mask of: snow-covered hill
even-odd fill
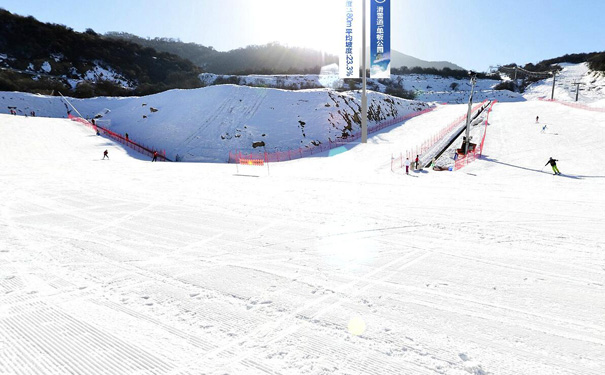
[[[587,63],[577,64],[564,63],[559,65],[564,67],[556,77],[554,96],[556,100],[574,102],[576,98],[576,83],[581,83],[578,98],[578,102],[599,107],[605,107],[605,74],[598,72],[590,71]],[[552,94],[553,78],[549,78],[533,84],[528,87],[523,95],[526,99],[530,100],[538,98],[545,98],[550,99]]]
[[[225,83],[225,82],[258,87],[269,87],[296,90],[312,88],[324,88],[341,89],[347,85],[338,76],[338,70],[337,65],[324,67],[320,75],[248,75],[240,76],[220,75],[205,73],[200,75],[201,81],[206,85],[211,85],[217,82]],[[457,104],[468,102],[471,87],[469,79],[448,78],[439,76],[422,74],[411,74],[407,75],[391,75],[391,87],[398,88],[410,91],[416,95],[416,99],[421,101]],[[476,87],[475,100],[480,101],[487,99],[494,99],[504,102],[524,101],[521,95],[507,91],[492,90],[501,81],[486,79],[478,79]],[[374,91],[385,93],[387,86],[382,80],[368,79],[368,88]],[[360,82],[354,86],[360,89]]]
[[[314,147],[318,144],[343,140],[360,130],[360,94],[356,92],[339,93],[328,89],[293,91],[230,85],[222,85],[192,90],[173,90],[145,97],[70,99],[81,114],[86,118],[101,117],[100,125],[109,120],[111,130],[122,134],[127,133],[134,140],[166,151],[169,158],[173,159],[177,156],[186,161],[227,161],[229,152],[235,150],[250,151],[260,144],[268,151],[297,149],[301,147]],[[0,92],[0,108],[16,107],[19,114],[29,114],[33,110],[38,116],[53,117],[65,117],[67,112],[61,98],[19,93]],[[429,108],[432,104],[395,98],[380,93],[370,92],[368,98],[370,125]]]
[[[464,105],[444,106],[383,132],[342,154],[271,164],[270,171],[256,166],[259,178],[239,177],[233,165],[211,163],[153,163],[131,157],[126,149],[69,120],[0,115],[0,373],[14,375],[234,374],[315,375],[375,374],[466,375],[601,375],[605,366],[605,303],[604,178],[605,113],[591,112],[547,102],[497,103],[490,116],[484,158],[457,172],[417,171],[408,176],[390,171],[390,153],[427,139],[441,122],[447,124],[466,111]],[[139,108],[122,99],[98,99],[98,104],[112,103],[115,112],[140,116]],[[545,164],[550,155],[558,159],[563,176],[553,176]],[[230,91],[237,103],[240,95],[256,95],[257,91]],[[51,98],[40,98],[40,106],[54,107]],[[297,102],[283,102],[295,115]],[[111,160],[100,160],[106,148]],[[160,105],[158,114],[172,111]],[[548,124],[548,132],[540,133],[541,125]]]
[[[330,141],[341,141],[360,131],[360,95],[358,91],[339,92],[328,88],[305,90],[284,90],[267,87],[330,87],[343,85],[329,68],[323,75],[287,76],[237,76],[240,85],[218,85],[192,90],[173,90],[145,97],[69,99],[86,118],[98,117],[100,125],[122,134],[128,133],[131,139],[157,149],[164,149],[170,159],[226,162],[230,151],[257,151],[296,150],[300,148],[312,148]],[[393,76],[393,83],[399,87],[416,92],[420,100],[410,101],[379,93],[386,90],[385,84],[371,79],[368,85],[375,90],[369,93],[370,125],[432,107],[437,103],[466,103],[470,94],[469,81],[424,75]],[[585,64],[566,65],[558,77],[555,98],[571,100],[570,83],[579,80],[585,83],[579,101],[596,106],[604,106],[605,78],[589,72]],[[0,107],[8,113],[9,107],[17,108],[18,113],[27,115],[33,111],[40,117],[65,117],[66,107],[61,98],[10,92],[0,92]],[[487,99],[509,102],[532,100],[538,97],[549,97],[553,80],[545,80],[531,86],[523,96],[509,91],[494,91],[493,87],[498,81],[478,79],[474,101],[478,102]],[[202,75],[208,85],[219,76]],[[467,112],[460,108],[459,116]],[[441,128],[448,123],[435,124]]]

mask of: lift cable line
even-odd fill
[[[517,75],[519,72],[527,76],[541,78],[547,78],[552,75],[553,79],[553,83],[551,96],[551,100],[554,100],[554,95],[556,79],[557,70],[555,69],[550,71],[536,72],[530,71],[516,66],[514,67],[507,67],[499,66],[499,70],[503,71],[514,72],[514,76],[515,84],[516,86]]]
[[[578,86],[583,85],[585,84],[581,82],[573,82],[572,84],[576,85],[576,94],[575,101],[577,102],[578,100],[580,88],[580,87]]]
[[[540,72],[531,71],[518,67],[505,67],[501,66],[497,69],[504,71],[513,72],[515,73],[515,79],[518,72],[520,72],[528,76],[541,77],[545,77],[552,76],[554,72],[554,70],[550,71],[546,71]]]

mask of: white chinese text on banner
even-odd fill
[[[390,42],[390,0],[371,0],[370,45],[370,78],[390,78],[391,57]]]
[[[339,57],[339,78],[360,78],[360,73],[359,71],[361,55],[360,50],[362,41],[361,36],[361,23],[362,17],[361,0],[342,0],[343,11],[340,16],[342,26],[340,30],[339,41],[340,48]]]

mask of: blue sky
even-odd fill
[[[491,65],[534,62],[570,53],[605,51],[605,32],[603,27],[605,11],[605,0],[515,0],[503,1],[455,0],[392,0],[392,49],[426,60],[448,60],[469,69],[484,71]],[[110,0],[99,1],[79,0],[0,0],[0,7],[21,15],[31,15],[41,21],[64,24],[79,32],[91,28],[100,33],[111,31],[125,31],[144,37],[171,37],[212,47],[220,51],[276,41],[286,45],[312,47],[335,52],[339,35],[336,18],[338,6],[343,0]]]

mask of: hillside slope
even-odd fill
[[[175,159],[178,153],[180,159],[188,161],[227,161],[230,150],[253,151],[255,146],[267,151],[284,150],[295,150],[301,147],[314,147],[322,143],[341,141],[360,131],[360,92],[338,93],[327,89],[293,91],[226,85],[191,90],[174,90],[144,97],[80,99],[71,101],[82,115],[87,118],[98,117],[100,125],[108,121],[110,129],[122,134],[127,133],[134,140],[153,147],[165,149],[169,158]],[[16,107],[19,114],[28,114],[33,110],[38,116],[55,117],[66,117],[66,107],[60,98],[18,93],[0,92],[0,108]],[[429,108],[432,104],[395,98],[383,94],[370,92],[368,98],[370,125]]]
[[[146,94],[158,92],[173,88],[192,88],[201,86],[197,77],[201,70],[190,62],[177,56],[147,48],[126,41],[105,39],[91,30],[84,33],[80,33],[62,25],[43,23],[32,17],[20,17],[0,8],[0,90],[38,92],[49,93],[54,90],[82,97],[109,95],[121,95]]]
[[[560,63],[559,65],[563,68],[557,75],[555,83],[555,88],[554,95],[555,99],[570,102],[575,102],[577,85],[574,83],[580,83],[580,91],[578,97],[580,103],[590,104],[605,107],[605,76],[601,73],[590,70],[588,63],[573,64],[571,63]],[[549,78],[530,85],[525,91],[523,96],[528,99],[545,98],[550,99],[552,94],[553,79]]]
[[[124,40],[165,52],[177,55],[191,61],[208,72],[214,74],[239,74],[245,72],[252,74],[294,74],[317,73],[321,67],[338,62],[338,56],[306,48],[284,46],[277,43],[249,46],[228,51],[218,51],[211,47],[207,47],[196,43],[186,43],[177,39],[167,38],[142,38],[133,34],[122,32],[110,32],[103,35],[108,38]],[[441,69],[446,67],[452,69],[464,69],[457,65],[446,61],[427,61],[392,50],[392,66],[396,68],[404,66],[411,68],[416,67]]]
[[[190,163],[150,163],[130,158],[122,148],[67,120],[0,115],[0,374],[41,375],[206,374],[397,374],[600,375],[605,365],[604,293],[605,283],[603,226],[605,209],[603,155],[605,114],[579,110],[554,103],[534,102],[496,104],[490,119],[484,158],[457,172],[417,171],[408,176],[390,171],[391,147],[405,140],[415,144],[431,135],[435,124],[456,118],[465,105],[447,106],[371,137],[368,143],[336,156],[271,164],[270,174],[255,178],[237,176],[234,165]],[[563,176],[553,176],[544,165],[550,155],[558,159]],[[544,135],[533,119],[537,113],[553,132]],[[109,149],[110,160],[101,160],[103,149]]]

